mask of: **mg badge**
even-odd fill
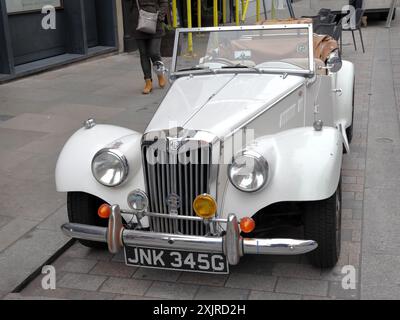
[[[170,213],[177,213],[178,210],[181,206],[181,201],[180,196],[174,193],[171,193],[167,198],[167,204],[170,210]]]
[[[169,151],[175,152],[178,151],[181,145],[181,142],[179,140],[175,140],[174,138],[174,140],[170,140],[169,143]]]

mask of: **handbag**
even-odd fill
[[[150,34],[155,34],[157,29],[157,25],[158,21],[159,11],[155,12],[157,13],[152,13],[144,10],[140,8],[139,1],[137,0],[136,1],[139,12],[139,14],[138,25],[136,30],[142,32]]]

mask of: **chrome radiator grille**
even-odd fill
[[[186,216],[195,216],[192,207],[193,202],[196,197],[201,194],[210,192],[210,181],[211,145],[202,146],[194,150],[190,150],[182,152],[173,152],[169,151],[167,146],[164,151],[156,148],[150,143],[144,143],[142,146],[143,166],[146,189],[149,199],[149,209],[151,212],[162,213],[167,215],[174,214]],[[192,235],[206,235],[205,227],[203,222],[193,221],[184,221],[165,218],[158,218],[152,217],[149,222],[151,231],[165,233]],[[154,156],[159,161],[149,161],[148,155]],[[178,160],[186,157],[185,161]]]

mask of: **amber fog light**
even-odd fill
[[[216,215],[217,211],[217,204],[214,198],[207,194],[202,194],[204,195],[200,195],[194,200],[193,204],[193,208],[197,216],[198,216],[204,219],[210,219],[214,217]]]

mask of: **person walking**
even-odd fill
[[[361,0],[349,0],[349,5],[354,7],[356,9],[363,8],[363,4],[364,6],[363,2],[365,1]]]
[[[151,93],[153,89],[152,72],[152,64],[157,75],[160,88],[164,88],[166,86],[167,82],[165,75],[165,68],[162,60],[160,51],[161,45],[161,40],[164,33],[162,23],[164,21],[168,8],[168,0],[132,0],[132,18],[134,19],[133,24],[133,36],[135,39],[139,50],[141,65],[144,74],[145,86],[143,90],[143,94],[147,94]],[[137,30],[139,17],[139,8],[142,10],[153,13],[159,12],[156,33],[152,34],[143,32]]]

